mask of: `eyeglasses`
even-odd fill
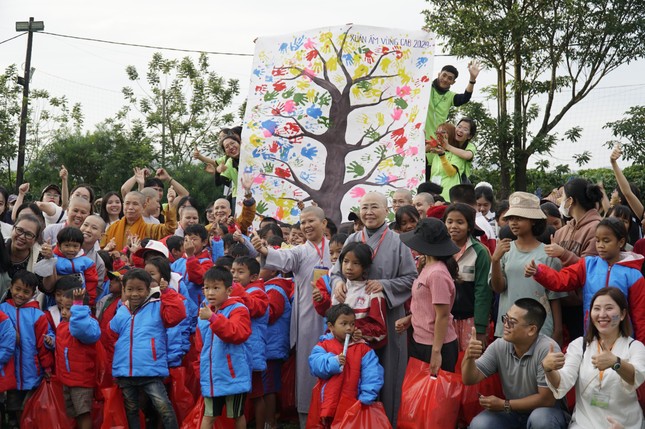
[[[35,234],[20,227],[14,227],[15,233],[16,231],[17,236],[23,236],[27,239],[29,240],[33,240],[37,237],[36,236]]]
[[[49,198],[58,198],[61,196],[57,193],[53,193],[47,192],[43,195]]]
[[[501,322],[505,325],[507,325],[510,329],[514,329],[517,324],[518,326],[518,321],[514,319],[512,319],[506,314],[501,317]],[[519,324],[519,326],[531,326],[531,324]]]

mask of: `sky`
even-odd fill
[[[424,21],[420,12],[428,6],[423,0],[404,0],[397,2],[378,0],[327,0],[315,10],[310,2],[246,0],[228,1],[185,0],[181,2],[166,0],[147,0],[98,2],[74,0],[57,1],[35,0],[1,0],[0,5],[0,41],[16,36],[15,21],[28,21],[30,16],[45,23],[45,32],[122,42],[210,51],[252,54],[256,37],[284,34],[300,30],[347,23],[416,30],[422,28]],[[45,34],[34,34],[32,66],[36,69],[31,82],[31,88],[46,89],[53,95],[66,95],[71,103],[82,103],[87,129],[113,115],[125,103],[121,94],[121,87],[132,85],[125,75],[125,67],[132,64],[142,73],[155,50],[69,39]],[[550,156],[531,157],[530,165],[543,158],[550,159],[551,165],[568,164],[575,170],[573,155],[587,149],[592,152],[591,168],[608,166],[609,151],[602,143],[612,138],[608,130],[602,128],[605,123],[619,119],[630,106],[645,103],[645,60],[640,60],[611,73],[588,98],[573,108],[556,131],[561,133],[575,125],[583,127],[582,139],[576,144],[561,142]],[[252,57],[211,55],[211,68],[225,78],[234,78],[240,81],[240,93],[231,109],[235,111],[246,97],[252,62]],[[0,45],[0,70],[15,62],[21,70],[24,66],[27,38],[21,37]],[[436,56],[434,66],[435,75],[445,64],[454,64],[463,74],[453,88],[460,93],[466,85],[468,60],[447,56]],[[495,73],[485,69],[479,76],[473,99],[484,102],[494,110],[496,102],[484,100],[479,89],[495,82]],[[193,54],[162,51],[165,57],[198,56]],[[134,84],[135,93],[142,94],[146,87]]]

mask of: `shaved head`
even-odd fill
[[[146,196],[142,193],[138,191],[132,191],[127,194],[126,195],[126,199],[129,195],[132,198],[137,198],[142,206],[143,205],[144,205],[146,201]]]
[[[359,215],[366,228],[371,229],[376,229],[383,225],[385,221],[387,213],[387,197],[381,193],[375,192],[369,192],[360,200],[360,211]]]
[[[416,195],[413,200],[413,204],[417,210],[421,219],[427,218],[427,212],[430,207],[434,204],[434,199],[431,194],[422,192]]]
[[[301,216],[304,214],[308,214],[308,213],[312,214],[321,220],[325,220],[325,214],[323,210],[319,207],[315,206],[308,206],[310,207],[305,207],[301,212]]]
[[[399,208],[405,205],[412,205],[413,200],[413,196],[410,190],[404,189],[397,189],[392,195],[392,210],[395,214]]]

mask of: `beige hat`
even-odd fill
[[[540,209],[540,200],[536,195],[525,192],[516,192],[510,195],[509,202],[510,207],[503,217],[506,218],[514,216],[531,219],[546,219],[546,214]]]

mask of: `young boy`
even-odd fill
[[[234,283],[231,295],[240,297],[247,308],[251,318],[252,332],[248,342],[251,348],[252,356],[252,389],[249,397],[254,401],[255,409],[256,429],[264,429],[265,418],[264,393],[262,375],[266,368],[267,329],[269,316],[268,308],[269,302],[262,279],[259,279],[260,265],[258,261],[250,257],[239,257],[234,260],[231,271]]]
[[[197,349],[200,353],[200,382],[205,404],[205,410],[200,429],[211,429],[217,416],[221,416],[224,405],[226,404],[227,416],[235,419],[235,429],[246,429],[246,421],[243,413],[246,395],[251,389],[252,356],[250,347],[247,341],[251,334],[251,322],[248,309],[244,306],[239,298],[230,297],[233,280],[232,274],[224,268],[213,267],[204,274],[204,292],[207,302],[200,308],[197,335]]]
[[[96,381],[96,352],[95,343],[100,340],[101,333],[98,322],[91,314],[90,308],[85,303],[85,290],[81,288],[81,283],[75,278],[67,277],[57,280],[57,291],[59,282],[76,283],[76,288],[66,293],[66,300],[61,310],[61,321],[56,330],[56,375],[63,385],[63,391],[67,415],[76,420],[77,429],[92,429],[91,412]]]
[[[84,241],[84,236],[80,229],[73,227],[65,227],[58,232],[57,239],[57,244],[53,251],[53,258],[55,262],[55,271],[58,276],[73,275],[78,277],[86,291],[89,298],[90,307],[94,307],[96,301],[97,295],[98,275],[95,262],[91,259],[85,256],[81,249]],[[47,258],[38,262],[35,269],[38,273],[45,266],[51,265],[51,259]]]
[[[50,337],[53,344],[54,334],[50,327],[45,315],[39,308],[38,302],[33,299],[39,282],[38,277],[33,273],[23,270],[14,273],[11,283],[11,298],[0,305],[0,311],[4,312],[10,319],[16,332],[15,353],[14,351],[15,365],[16,389],[7,392],[6,408],[10,415],[10,420],[16,423],[20,421],[21,414],[25,401],[41,383],[43,376],[49,377],[54,366],[53,347],[46,345],[45,337]]]
[[[181,274],[188,291],[189,296],[197,306],[201,305],[204,299],[202,290],[204,273],[213,266],[213,262],[206,246],[208,238],[208,233],[203,225],[198,224],[188,226],[185,231],[184,246],[185,257],[182,262],[176,261],[173,265],[173,270]],[[185,260],[185,264],[182,268]]]
[[[8,315],[2,311],[0,311],[0,394],[9,390],[16,389],[16,380],[14,354],[16,346],[16,331]]]
[[[73,276],[65,276],[58,278],[55,284],[55,291],[54,295],[56,304],[48,308],[45,312],[45,314],[52,330],[55,332],[62,319],[62,314],[64,306],[71,307],[72,303],[72,298],[71,293],[75,288],[79,287],[80,281],[79,279]]]
[[[313,288],[312,295],[314,308],[319,315],[324,316],[331,306],[331,301],[332,289],[329,274],[325,274],[317,280]],[[347,234],[339,233],[341,234],[335,234],[330,240],[329,247],[331,266],[335,265],[339,257],[343,247],[348,237]]]
[[[267,341],[266,348],[267,369],[263,372],[264,399],[266,410],[266,422],[269,429],[277,429],[276,410],[276,398],[282,387],[281,383],[282,363],[287,360],[290,350],[290,325],[292,301],[294,289],[293,279],[278,276],[279,272],[265,267],[261,272],[261,277],[270,279],[265,282],[265,290],[269,300],[269,317],[266,338],[271,340]]]
[[[345,304],[339,304],[331,307],[328,311],[326,317],[330,333],[322,336],[319,343],[314,347],[309,358],[309,365],[312,374],[319,378],[317,386],[320,390],[320,394],[312,393],[312,402],[316,401],[320,402],[320,415],[309,414],[307,426],[320,424],[325,428],[330,428],[333,421],[338,418],[342,418],[346,410],[357,400],[366,405],[373,403],[376,399],[384,381],[383,377],[384,371],[374,351],[362,340],[355,342],[351,341],[355,328],[355,314],[353,309]],[[350,336],[350,343],[345,357],[343,352],[346,335]]]
[[[122,391],[128,421],[130,429],[139,429],[139,395],[141,391],[148,397],[159,414],[165,429],[178,427],[177,419],[163,384],[163,379],[169,375],[167,357],[167,338],[166,329],[180,323],[186,316],[184,305],[177,293],[169,287],[160,287],[161,292],[151,293],[152,278],[144,269],[135,268],[127,272],[123,277],[123,291],[124,305],[120,306],[110,324],[111,339],[114,344],[114,358],[112,368],[113,375]]]

